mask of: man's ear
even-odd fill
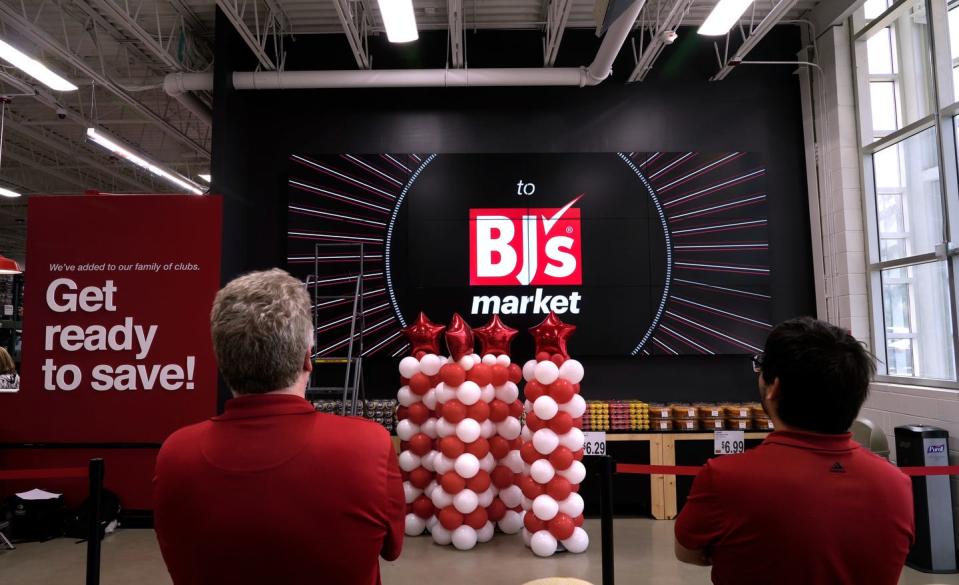
[[[765,391],[765,397],[767,401],[778,401],[779,396],[781,388],[780,384],[780,380],[777,376],[771,383],[766,384]]]
[[[311,373],[313,368],[312,347],[306,354],[304,360],[303,367],[303,371],[308,372],[306,373]]]

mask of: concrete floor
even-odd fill
[[[403,555],[398,562],[381,564],[384,585],[417,585],[440,582],[461,584],[518,585],[537,578],[560,576],[580,578],[597,585],[601,583],[598,521],[587,521],[586,527],[595,543],[589,551],[583,555],[562,554],[546,559],[535,558],[523,545],[520,537],[498,534],[491,543],[483,544],[468,553],[434,545],[428,537],[407,539]],[[679,564],[672,557],[672,538],[673,522],[641,519],[619,519],[615,523],[616,576],[619,583],[655,583],[659,585],[705,585],[709,583],[708,569]],[[0,551],[0,583],[14,585],[81,585],[84,581],[85,547],[70,539],[59,539],[45,543],[29,543],[21,545],[14,551]],[[103,542],[102,585],[170,585],[152,530],[121,529]],[[959,575],[927,575],[906,568],[899,585],[959,585]],[[249,543],[251,553],[255,552],[255,541]],[[489,575],[494,566],[497,576]]]

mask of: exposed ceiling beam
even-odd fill
[[[365,11],[365,5],[347,0],[333,0],[333,4],[359,69],[371,69],[371,64],[367,40],[367,15]]]
[[[462,68],[465,64],[465,42],[463,24],[463,0],[448,0],[449,54],[449,63],[452,68]]]
[[[695,0],[674,0],[667,13],[660,22],[657,14],[657,22],[653,23],[650,32],[650,41],[643,49],[633,71],[628,80],[630,82],[644,81],[662,52],[669,43],[666,40],[665,35],[675,31],[680,25]]]
[[[807,12],[807,18],[812,21],[817,31],[823,31],[828,27],[835,25],[840,24],[862,6],[866,0],[829,0],[827,1],[821,1],[815,6]]]
[[[283,56],[280,48],[276,52],[280,64],[275,63],[273,58],[266,49],[268,43],[271,39],[276,43],[282,43],[282,37],[289,28],[289,21],[282,9],[272,0],[265,0],[265,6],[260,7],[260,0],[216,0],[216,5],[222,10],[260,64],[263,69],[270,70],[282,69]],[[252,12],[254,24],[253,30],[246,23],[246,13],[249,8]]]
[[[733,56],[724,64],[719,72],[711,78],[711,82],[725,79],[746,56],[800,0],[780,0],[770,11],[762,21],[753,29]]]
[[[43,49],[55,55],[72,66],[95,82],[98,86],[107,90],[128,104],[141,115],[153,121],[156,127],[179,142],[201,153],[209,155],[209,151],[201,144],[175,127],[158,114],[143,104],[107,77],[90,66],[80,57],[63,46],[44,31],[25,18],[14,8],[4,2],[0,2],[0,18],[16,28],[18,32]]]
[[[555,63],[563,35],[565,31],[570,14],[572,10],[573,0],[546,0],[547,4],[546,8],[547,22],[545,28],[545,36],[544,59],[545,66],[552,67]]]

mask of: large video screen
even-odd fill
[[[364,355],[402,355],[408,348],[400,331],[423,311],[433,320],[445,325],[455,311],[475,327],[486,323],[493,313],[521,331],[541,321],[551,311],[578,328],[570,340],[570,351],[576,355],[629,356],[696,354],[746,354],[759,352],[769,328],[770,301],[765,168],[755,153],[616,152],[548,154],[385,154],[291,155],[288,182],[288,269],[308,283],[316,298],[320,355],[342,355],[349,341],[356,279],[363,256]],[[520,335],[513,347],[517,355],[532,352],[526,335]]]

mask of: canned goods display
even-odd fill
[[[392,433],[395,428],[395,413],[397,405],[396,400],[389,399],[361,400],[358,415],[381,425]],[[343,403],[342,399],[312,400],[313,407],[319,412],[339,415],[342,411]]]

